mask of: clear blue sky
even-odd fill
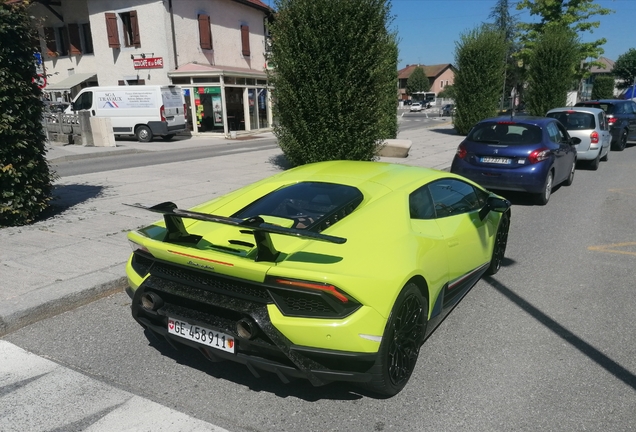
[[[402,69],[408,64],[418,64],[430,65],[448,63],[454,63],[455,43],[461,34],[485,22],[492,21],[488,18],[497,0],[392,0],[392,14],[395,18],[393,25],[398,32],[399,46],[398,69]],[[582,41],[591,41],[604,37],[608,41],[603,47],[605,51],[604,56],[614,61],[631,48],[636,48],[636,0],[596,0],[597,4],[615,11],[613,14],[593,17],[593,21],[600,21],[600,27],[592,33],[580,34]],[[527,13],[518,11],[513,6],[510,13],[517,14],[521,22],[531,22],[531,18]],[[511,0],[511,5],[517,1]]]

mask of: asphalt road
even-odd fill
[[[229,144],[161,151],[142,151],[135,153],[116,154],[86,159],[64,161],[51,164],[51,168],[61,177],[129,168],[192,160],[230,154],[243,153],[274,148],[278,148],[276,138],[253,141],[233,141]]]
[[[406,388],[394,398],[379,399],[347,384],[334,384],[316,389],[303,380],[284,385],[272,374],[256,380],[244,366],[228,363],[210,363],[194,350],[177,352],[164,342],[148,340],[130,315],[128,296],[121,293],[16,331],[2,339],[97,380],[232,431],[461,431],[534,431],[633,430],[636,407],[636,324],[634,274],[636,259],[636,147],[628,147],[623,153],[613,152],[598,171],[577,170],[573,186],[557,188],[546,207],[532,205],[529,198],[521,194],[507,194],[513,201],[511,228],[505,266],[496,276],[481,280],[423,345],[415,372]]]

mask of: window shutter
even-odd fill
[[[54,28],[50,27],[44,27],[44,33],[46,48],[46,54],[50,57],[56,57],[57,48]]]
[[[124,80],[118,80],[118,86],[125,86],[126,84]]]
[[[198,20],[200,41],[200,45],[202,49],[212,49],[212,43],[210,25],[210,19],[209,15],[198,15]]]
[[[241,32],[242,50],[242,54],[247,57],[251,56],[250,55],[249,31],[249,26],[245,25],[241,25]]]
[[[145,85],[145,79],[138,79],[137,82],[138,85]]]
[[[131,24],[133,36],[133,43],[134,47],[139,48],[141,47],[140,36],[138,21],[138,19],[136,11],[131,11],[130,14]]]
[[[115,13],[105,13],[107,33],[108,37],[108,43],[110,48],[120,48],[120,44],[118,30],[117,21],[117,17]]]
[[[68,30],[70,45],[70,55],[77,55],[82,54],[81,47],[79,28],[78,24],[68,24]]]

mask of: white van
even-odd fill
[[[186,107],[181,87],[171,85],[165,86],[153,85],[135,85],[131,86],[90,87],[82,89],[67,109],[67,114],[82,110],[88,110],[91,116],[110,118],[115,136],[128,135],[134,135],[141,142],[150,142],[154,136],[160,136],[165,140],[170,140],[176,133],[187,129],[185,114]]]

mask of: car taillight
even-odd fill
[[[187,120],[188,115],[187,114],[187,105],[185,104],[183,106],[184,112],[184,116]]]
[[[547,148],[539,148],[541,149],[533,150],[528,157],[529,162],[532,164],[540,162],[549,158],[550,152],[551,151]]]
[[[613,124],[618,120],[614,117],[608,116],[608,118],[607,119],[609,124]]]
[[[166,121],[165,114],[165,108],[163,104],[160,108],[160,117],[161,121]]]
[[[274,277],[268,278],[268,281],[276,285],[289,287],[292,288],[296,288],[321,291],[331,295],[338,300],[343,303],[349,302],[349,297],[347,296],[334,285],[314,282],[290,279]]]
[[[593,131],[590,135],[591,143],[594,144],[598,144],[599,140],[599,134],[595,131]]]
[[[460,159],[464,159],[467,154],[467,151],[463,144],[460,144],[458,147],[457,151],[457,155]]]

